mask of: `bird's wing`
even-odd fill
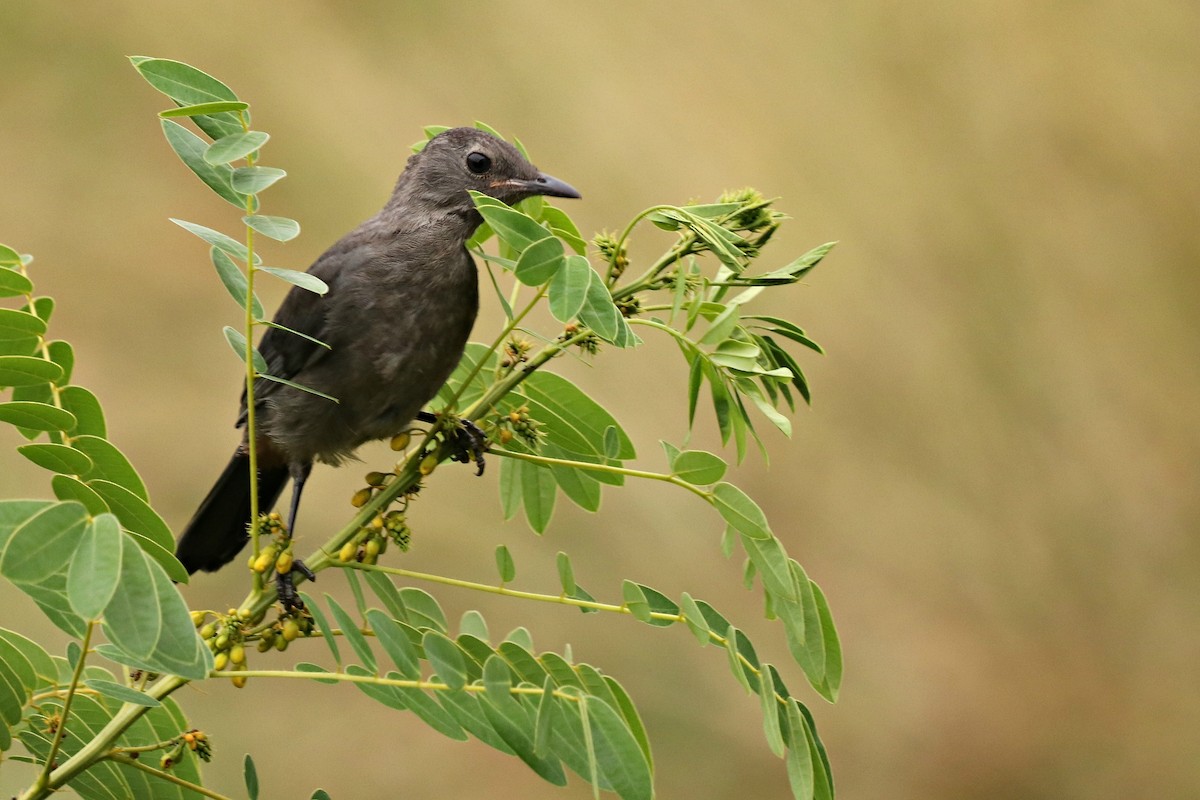
[[[332,306],[331,300],[339,290],[339,279],[375,255],[375,250],[369,243],[349,244],[350,235],[325,252],[307,272],[323,280],[329,288],[324,296],[296,287],[290,289],[274,318],[275,323],[330,345],[329,312]],[[267,365],[267,374],[291,381],[303,370],[330,355],[334,351],[302,336],[276,327],[268,327],[257,347]],[[255,383],[256,407],[284,386],[280,383],[260,378]],[[244,425],[246,414],[246,396],[243,388],[238,425]]]

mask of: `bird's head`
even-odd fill
[[[474,190],[496,198],[510,205],[535,195],[569,198],[580,198],[579,192],[566,183],[540,171],[526,160],[517,149],[508,143],[484,131],[466,127],[448,129],[430,139],[423,150],[411,157],[397,187],[397,195],[404,194],[408,202],[416,201],[450,211],[474,212],[474,205],[467,190]]]

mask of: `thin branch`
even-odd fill
[[[223,795],[197,784],[188,781],[170,773],[150,766],[136,759],[120,754],[112,754],[106,757],[115,762],[121,763],[144,772],[157,778],[174,784],[214,800],[233,800],[229,796]]]

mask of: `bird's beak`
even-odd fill
[[[581,198],[581,194],[567,183],[544,173],[539,172],[537,178],[530,180],[508,180],[508,185],[521,191],[536,195],[567,198]]]

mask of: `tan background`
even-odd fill
[[[165,221],[172,215],[231,230],[233,210],[202,188],[166,148],[154,115],[165,103],[123,61],[129,53],[179,58],[214,72],[253,104],[256,126],[273,134],[265,159],[292,176],[267,195],[266,211],[299,218],[305,235],[268,251],[269,262],[299,268],[382,203],[421,125],[486,120],[525,141],[542,167],[582,188],[587,199],[567,206],[585,231],[616,227],[650,203],[710,197],[731,186],[756,185],[794,217],[766,252],[771,267],[830,238],[842,243],[804,286],[781,291],[766,307],[796,319],[829,349],[828,358],[802,357],[817,394],[790,443],[771,434],[772,466],[750,458],[733,478],[763,502],[779,534],[829,595],[846,648],[844,701],[831,707],[803,688],[798,668],[784,670],[816,711],[843,798],[1186,798],[1200,793],[1200,618],[1197,468],[1200,464],[1196,202],[1200,201],[1200,13],[1194,3],[847,2],[831,12],[815,4],[457,3],[52,3],[7,0],[0,9],[0,240],[36,255],[37,287],[60,303],[51,331],[76,345],[79,379],[106,403],[112,438],[135,459],[169,523],[181,525],[233,446],[237,369],[218,331],[237,317],[197,242]],[[590,797],[581,781],[559,791],[479,743],[455,744],[347,689],[258,683],[240,692],[221,684],[183,691],[180,699],[217,743],[213,787],[238,795],[241,753],[256,753],[268,797],[302,797],[322,785],[336,798]],[[563,506],[543,539],[498,518],[494,478],[445,469],[414,513],[418,542],[405,563],[413,568],[491,581],[491,548],[503,540],[517,553],[520,587],[554,591],[554,552],[572,552],[580,581],[598,596],[617,598],[621,576],[708,598],[751,631],[765,658],[787,662],[781,635],[719,554],[717,517],[688,494],[640,484],[608,495],[597,517]],[[624,680],[652,730],[662,797],[786,797],[785,770],[763,743],[755,699],[743,697],[716,651],[698,648],[685,632],[430,587],[456,615],[479,606],[499,633],[524,622],[544,649],[563,645]],[[685,376],[674,347],[655,340],[636,353],[572,372],[626,423],[648,468],[662,466],[655,439],[681,440]],[[336,525],[363,470],[315,473],[300,535]],[[11,453],[16,433],[0,430],[2,492],[46,496],[46,477]],[[244,575],[233,569],[187,589],[196,604],[224,607],[239,599]],[[26,602],[2,590],[0,623],[40,635],[46,626]],[[669,239],[648,232],[635,256],[649,257]],[[489,337],[499,316],[490,298],[477,331]],[[15,790],[18,766],[6,766],[0,790]],[[703,416],[698,443],[712,446],[711,417]],[[385,451],[366,451],[369,465],[388,464]],[[341,591],[332,574],[318,588]]]

